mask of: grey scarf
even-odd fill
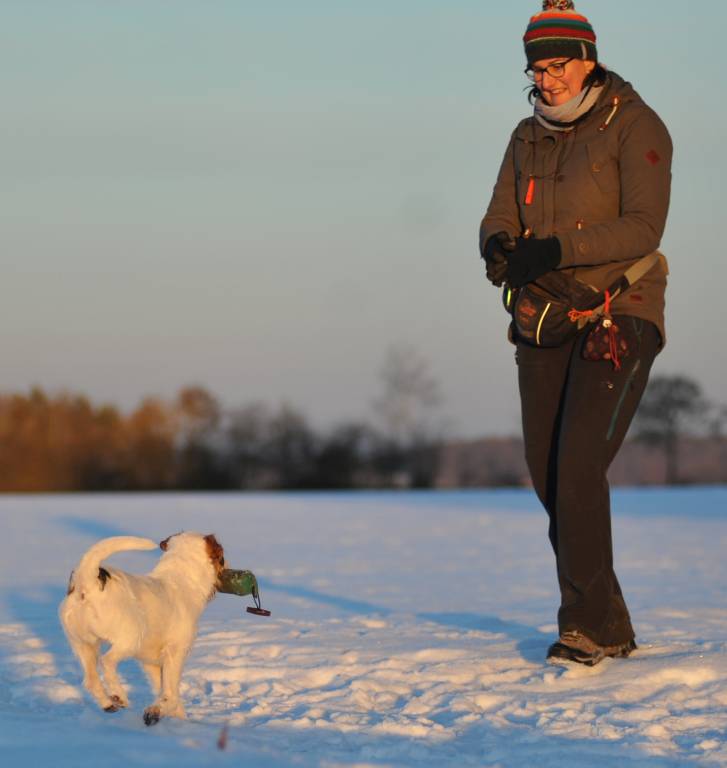
[[[534,109],[534,115],[537,121],[547,129],[557,131],[569,131],[573,129],[575,122],[589,112],[595,104],[601,92],[601,86],[593,86],[587,87],[568,101],[558,106],[550,106],[539,97],[535,100]]]

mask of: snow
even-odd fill
[[[617,490],[613,500],[617,571],[632,612],[640,648],[630,659],[607,659],[595,668],[547,665],[543,655],[555,635],[556,585],[544,514],[528,491],[324,494],[243,494],[0,496],[0,765],[5,766],[320,766],[324,768],[390,766],[642,766],[727,765],[727,613],[723,604],[727,577],[727,488]],[[255,571],[270,619],[244,613],[250,599],[221,594],[207,609],[181,684],[189,720],[163,720],[153,728],[144,727],[140,713],[152,699],[144,678],[133,660],[120,665],[130,691],[131,708],[111,715],[98,710],[82,688],[80,670],[64,638],[56,614],[71,570],[89,544],[107,535],[130,534],[161,539],[183,528],[217,533],[230,566]],[[115,554],[111,563],[140,573],[151,568],[157,553]]]

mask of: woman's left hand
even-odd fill
[[[507,283],[512,288],[518,288],[534,280],[557,267],[561,260],[561,246],[557,237],[553,236],[545,239],[517,237],[515,249],[507,257]]]

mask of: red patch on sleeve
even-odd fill
[[[650,149],[646,154],[645,157],[652,165],[656,165],[661,159],[658,153],[654,149]]]

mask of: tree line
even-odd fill
[[[226,410],[212,393],[200,386],[186,386],[170,401],[155,397],[145,398],[133,412],[126,414],[109,405],[96,406],[83,394],[64,393],[51,395],[36,387],[28,394],[0,394],[0,491],[113,491],[311,489],[430,487],[434,481],[441,435],[436,434],[430,417],[439,399],[438,387],[424,359],[410,347],[391,347],[381,369],[381,391],[373,406],[376,417],[371,423],[353,420],[324,431],[314,429],[301,411],[287,403],[274,407],[258,402]]]
[[[85,395],[69,393],[51,395],[37,388],[26,394],[0,394],[0,488],[1,492],[322,489],[435,487],[442,454],[447,445],[446,433],[437,419],[440,391],[423,360],[409,349],[391,350],[383,366],[381,394],[375,402],[375,420],[345,422],[324,431],[314,429],[301,411],[286,403],[275,407],[258,402],[226,410],[205,387],[186,386],[172,399],[146,398],[128,415],[111,405],[94,405]],[[681,376],[656,376],[651,379],[634,424],[631,436],[663,454],[666,484],[684,481],[680,473],[680,440],[686,435],[701,433],[722,441],[727,420],[727,410],[706,401],[697,382]],[[502,453],[497,484],[522,484],[522,475],[508,469],[508,458]]]
[[[400,441],[368,424],[356,422],[342,424],[322,434],[314,430],[300,411],[286,404],[273,408],[258,402],[224,413],[215,397],[202,387],[186,387],[171,402],[149,397],[127,416],[111,406],[94,406],[86,396],[66,393],[52,396],[37,388],[28,394],[0,395],[0,491],[142,491],[165,490],[298,489],[413,486],[429,487],[434,476],[436,445]]]

